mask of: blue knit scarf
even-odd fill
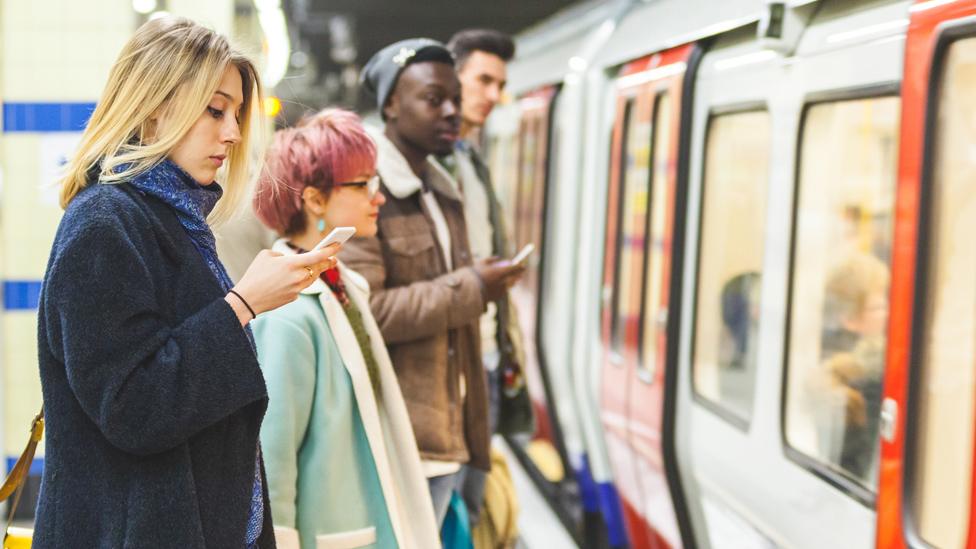
[[[169,159],[165,159],[161,163],[132,179],[129,183],[137,190],[162,201],[171,207],[184,229],[225,293],[234,285],[217,255],[215,238],[206,219],[222,195],[222,189],[216,182],[206,185],[200,185],[191,176]],[[254,482],[246,533],[245,548],[254,547],[262,530],[264,515],[263,487],[260,472],[260,450],[257,452]],[[250,327],[246,325],[245,330],[253,350],[254,340]]]

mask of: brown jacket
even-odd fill
[[[446,220],[451,236],[451,251],[454,270],[449,272],[430,214],[421,197],[422,183],[393,144],[378,132],[372,132],[378,146],[378,169],[386,202],[380,209],[377,237],[351,239],[343,247],[339,258],[369,281],[371,290],[370,305],[388,348],[403,394],[421,455],[425,459],[465,463],[486,470],[490,468],[487,395],[485,375],[481,364],[479,318],[485,308],[480,279],[472,268],[461,199],[449,174],[435,162],[428,160],[427,185],[434,194]],[[461,376],[464,380],[465,394],[462,405]]]

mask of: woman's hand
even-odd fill
[[[261,251],[256,257],[240,280],[233,288],[247,303],[256,315],[279,307],[295,300],[300,292],[314,282],[323,271],[333,267],[336,263],[335,256],[342,245],[334,244],[320,250],[287,256],[268,250]],[[242,325],[252,320],[252,315],[238,297],[229,293],[225,298],[241,319]]]

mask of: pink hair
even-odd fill
[[[257,182],[253,203],[256,215],[267,226],[282,235],[292,235],[305,230],[306,219],[303,210],[302,193],[307,186],[312,186],[328,197],[334,183],[349,181],[364,173],[374,173],[376,163],[376,146],[363,127],[361,119],[354,113],[340,109],[326,109],[300,122],[297,127],[277,131],[266,155],[265,166]]]

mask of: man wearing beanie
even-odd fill
[[[489,470],[489,438],[486,382],[480,354],[479,318],[489,302],[499,299],[523,269],[493,258],[472,262],[461,199],[456,182],[430,155],[450,154],[458,135],[460,120],[460,85],[454,71],[452,54],[440,43],[429,39],[408,39],[388,46],[373,56],[363,70],[363,86],[377,97],[377,106],[385,122],[384,130],[373,134],[378,150],[377,168],[386,202],[380,207],[377,237],[355,238],[345,244],[339,258],[370,281],[370,305],[391,355],[424,464],[438,521],[443,521],[452,492],[463,478],[463,466]]]

